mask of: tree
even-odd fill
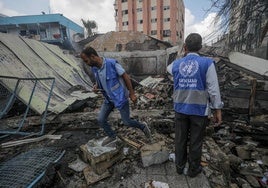
[[[92,32],[94,31],[92,30],[97,28],[97,23],[93,20],[87,20],[87,21],[83,19],[81,19],[82,22],[84,26],[87,31],[88,36],[90,37],[94,35],[96,33]]]
[[[208,11],[211,11],[212,9],[217,10],[217,17],[215,21],[216,23],[220,23],[222,33],[228,33],[229,37],[229,48],[233,50],[244,51],[249,52],[256,48],[260,46],[264,38],[267,33],[267,28],[268,22],[267,20],[268,16],[267,12],[268,8],[268,4],[266,0],[242,0],[238,1],[230,0],[211,0],[212,5]]]

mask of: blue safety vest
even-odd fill
[[[205,57],[201,57],[197,54],[192,53],[183,58],[173,61],[172,72],[174,79],[174,93],[173,97],[174,103],[174,108],[176,112],[188,115],[207,116],[206,112],[208,105],[208,98],[209,98],[206,85],[206,74],[208,69],[211,64],[213,64],[213,60],[209,58]]]
[[[113,102],[116,108],[117,108],[121,109],[128,100],[128,99],[126,96],[124,86],[123,87],[119,80],[119,75],[117,74],[115,64],[118,62],[114,59],[105,58],[106,64],[106,76],[106,80],[107,88],[108,92],[104,91],[104,90],[100,81],[98,73],[98,69],[95,67],[92,68],[94,74],[99,87],[102,89],[102,92],[106,100],[105,102]]]

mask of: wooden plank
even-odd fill
[[[25,144],[36,142],[38,142],[48,138],[49,139],[61,139],[62,135],[53,135],[51,134],[55,131],[53,129],[53,132],[51,132],[45,135],[35,138],[26,139],[14,141],[11,141],[4,143],[1,144],[1,147],[4,148]]]
[[[121,140],[125,142],[129,145],[135,148],[135,149],[139,149],[143,146],[142,145],[135,142],[129,139],[118,135],[118,136]]]
[[[256,89],[257,81],[256,79],[252,79],[252,86],[250,94],[249,103],[249,116],[252,116],[254,113],[255,100],[256,96]]]

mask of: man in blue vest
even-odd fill
[[[130,98],[136,104],[137,98],[128,75],[119,63],[114,59],[104,58],[99,56],[95,50],[91,47],[87,47],[81,52],[80,56],[87,65],[91,66],[96,80],[96,83],[93,88],[93,91],[96,92],[100,90],[105,98],[105,100],[101,108],[98,118],[98,122],[108,136],[108,139],[103,141],[102,145],[107,145],[107,144],[116,140],[116,133],[111,127],[107,120],[109,115],[115,107],[119,110],[123,123],[128,126],[141,129],[148,138],[150,138],[150,130],[148,126],[130,118],[129,100],[127,99]]]
[[[202,170],[201,164],[200,166],[202,151],[202,144],[206,126],[208,123],[208,117],[210,109],[215,110],[214,119],[216,124],[220,124],[222,122],[221,109],[223,105],[220,94],[217,75],[213,59],[205,57],[201,57],[198,52],[202,47],[202,37],[196,33],[191,33],[186,38],[184,47],[185,53],[184,57],[173,62],[167,67],[167,71],[174,77],[174,92],[173,96],[175,115],[175,160],[177,172],[179,174],[183,174],[186,163],[188,158],[189,169],[187,175],[191,177],[196,177]],[[187,153],[187,143],[189,140],[189,153]]]

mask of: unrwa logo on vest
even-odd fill
[[[198,63],[198,62],[194,60],[190,60],[188,61],[184,61],[180,64],[179,69],[180,74],[184,77],[190,77],[194,76],[197,72],[199,68]]]

